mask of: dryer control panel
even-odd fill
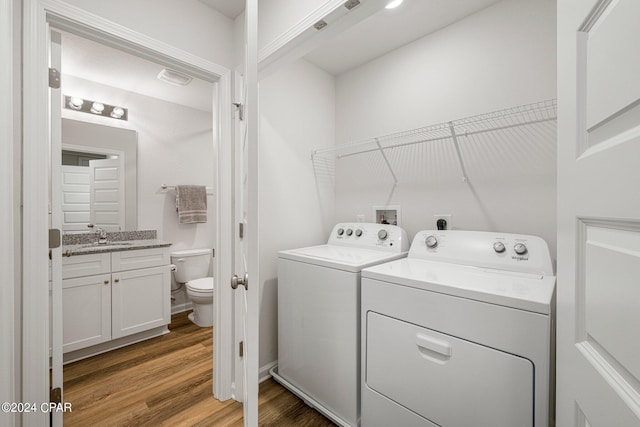
[[[424,230],[417,233],[413,240],[410,250],[409,257],[442,262],[446,262],[516,272],[550,275],[554,274],[548,247],[545,241],[538,236],[503,233],[451,230]]]
[[[340,223],[336,224],[331,233],[328,240],[328,244],[345,246],[377,249],[392,252],[405,252],[409,250],[409,241],[406,232],[401,227],[387,224],[367,223],[356,222],[354,223]]]

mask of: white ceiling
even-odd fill
[[[243,12],[245,8],[245,0],[199,0],[203,3],[211,7],[229,18],[233,20]]]
[[[398,8],[390,10],[382,9],[361,23],[338,35],[326,43],[319,49],[309,54],[304,58],[332,74],[338,75],[372,60],[399,47],[411,42],[445,27],[495,3],[501,0],[405,0]]]
[[[405,0],[401,6],[393,10],[383,9],[366,20],[328,41],[319,49],[307,55],[306,59],[333,74],[337,75],[370,61],[408,43],[444,27],[500,0]],[[177,87],[158,80],[156,76],[164,66],[68,33],[63,33],[63,73],[117,88],[161,99],[205,111],[212,111],[212,87],[210,83],[195,78],[187,87]],[[244,11],[244,0],[199,0],[233,19]]]
[[[67,33],[63,33],[62,48],[62,74],[73,76],[105,85],[194,108],[203,111],[212,111],[213,87],[211,83],[195,78],[186,86],[180,87],[161,81],[157,77],[158,73],[165,67],[150,61],[98,43]],[[75,94],[64,94],[72,96]]]

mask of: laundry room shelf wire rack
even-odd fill
[[[394,167],[387,154],[391,150],[412,145],[432,143],[439,141],[449,141],[454,145],[463,182],[469,182],[465,161],[460,146],[460,139],[470,140],[473,136],[493,132],[508,132],[517,128],[553,122],[554,126],[557,118],[557,99],[551,99],[478,115],[385,135],[339,145],[333,147],[313,150],[311,156],[316,174],[320,173],[333,176],[335,164],[333,160],[377,151],[380,152],[394,180],[394,185],[398,185],[398,178]]]

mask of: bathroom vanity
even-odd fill
[[[168,250],[170,243],[149,239],[112,242],[108,244],[95,243],[68,245],[63,246],[62,273],[63,323],[63,342],[64,362],[66,363],[167,333],[171,315],[170,296],[171,276],[170,259]]]

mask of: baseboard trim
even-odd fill
[[[186,302],[181,304],[172,305],[171,309],[171,313],[172,315],[190,310],[193,308],[192,303],[190,302]]]
[[[275,366],[278,364],[278,360],[271,362],[266,365],[262,366],[259,370],[259,383],[261,383],[267,380],[272,377],[269,371]]]

